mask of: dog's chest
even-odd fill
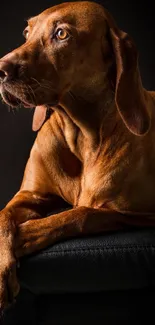
[[[145,211],[147,212],[155,210],[155,202],[154,198],[155,188],[155,184],[148,175],[144,175],[144,168],[140,169],[140,165],[135,166],[135,173],[132,172],[132,169],[130,164],[124,168],[123,164],[119,163],[117,168],[104,169],[103,165],[96,168],[89,169],[85,171],[81,184],[81,190],[78,202],[78,206],[90,206],[96,208],[107,208],[119,211]]]
[[[116,196],[119,190],[118,187],[116,188],[114,184],[114,175],[112,171],[108,173],[105,174],[103,170],[90,169],[85,172],[82,178],[81,185],[81,190],[78,202],[79,207],[80,206],[85,205],[83,206],[99,207],[103,206],[105,204],[109,201],[113,200]]]

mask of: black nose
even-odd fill
[[[8,61],[6,61],[0,60],[0,82],[6,82],[14,78],[15,76],[15,66],[12,62]]]

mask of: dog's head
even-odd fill
[[[3,100],[8,104],[12,106],[17,106],[21,104],[27,107],[43,107],[57,105],[61,100],[66,92],[74,92],[79,96],[83,97],[96,96],[106,90],[112,89],[115,99],[116,106],[120,115],[128,129],[135,134],[145,134],[149,128],[150,119],[146,108],[144,94],[138,67],[138,57],[136,48],[131,38],[125,33],[118,29],[109,13],[101,6],[95,3],[82,1],[83,2],[70,2],[58,5],[48,9],[39,15],[28,20],[28,25],[24,31],[25,43],[21,46],[5,56],[0,61],[0,87]],[[42,123],[45,115],[38,109],[36,116],[36,130]]]

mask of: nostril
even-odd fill
[[[20,70],[21,70],[21,65],[17,63],[15,59],[11,61],[0,60],[0,82],[9,82],[15,79],[18,79]]]
[[[6,71],[2,70],[0,70],[0,80],[4,81],[4,80],[8,75],[8,73]]]
[[[0,81],[2,82],[6,82],[10,80],[11,78],[12,80],[14,69],[14,63],[13,63],[10,61],[6,61],[0,60]]]

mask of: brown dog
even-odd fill
[[[20,190],[1,212],[0,219],[0,301],[2,308],[17,294],[19,287],[16,278],[16,258],[36,251],[65,238],[102,232],[122,230],[130,226],[155,226],[154,214],[155,210],[155,164],[155,93],[146,91],[142,86],[138,65],[136,48],[131,38],[125,33],[120,31],[107,11],[101,6],[92,2],[74,2],[59,5],[48,9],[36,17],[31,18],[24,33],[26,41],[23,45],[1,59],[0,64],[1,94],[5,102],[12,106],[17,106],[21,104],[27,107],[36,107],[33,123],[34,130],[41,128],[38,134],[29,158]],[[54,208],[59,206],[60,198],[70,203],[73,209],[45,217]],[[51,109],[51,117],[43,124],[46,114],[47,107]]]

